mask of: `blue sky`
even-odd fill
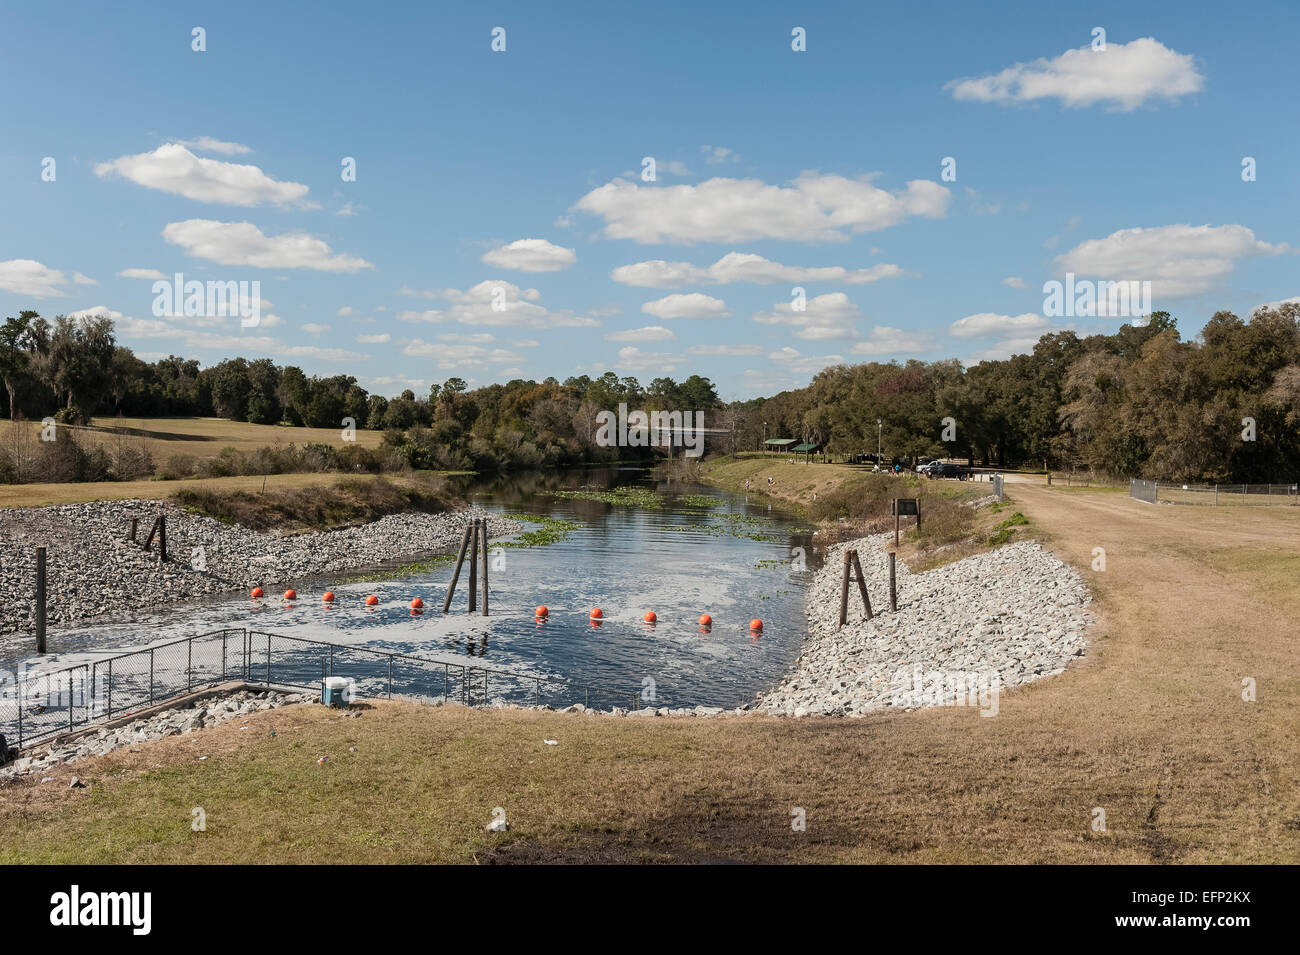
[[[120,340],[148,360],[175,352],[210,364],[228,356],[268,357],[320,374],[354,373],[371,391],[390,394],[458,376],[475,383],[612,371],[641,378],[706,374],[732,399],[803,385],[820,367],[844,361],[1006,357],[1052,329],[1113,330],[1123,319],[1045,317],[1043,283],[1071,272],[1096,279],[1152,281],[1154,306],[1174,313],[1188,336],[1221,307],[1239,312],[1298,296],[1296,58],[1300,3],[1104,3],[1086,4],[659,4],[644,8],[596,4],[81,4],[9,6],[0,17],[0,308],[53,314],[101,310],[117,320]],[[155,315],[151,277],[180,272],[189,280],[261,281],[262,325],[244,328],[237,317]],[[493,27],[506,28],[506,51],[491,50]],[[1242,181],[1242,157],[1255,158],[1256,181]],[[356,159],[356,181],[341,180],[343,157]],[[806,30],[806,51],[791,50],[793,27]],[[192,28],[206,30],[206,52],[192,50]],[[645,156],[656,159],[656,181],[641,178]],[[941,178],[943,158],[955,158],[956,181]],[[1096,26],[1105,29],[1106,50],[1091,50]],[[47,156],[56,160],[54,181],[41,178]],[[793,308],[793,288],[804,288],[806,309]]]

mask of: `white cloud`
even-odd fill
[[[1233,270],[1237,260],[1253,256],[1278,254],[1288,250],[1286,243],[1270,244],[1256,239],[1251,229],[1241,225],[1193,226],[1183,224],[1149,228],[1133,228],[1117,231],[1104,238],[1088,240],[1055,258],[1058,274],[1073,272],[1079,279],[1086,276],[1107,281],[1152,281],[1152,297],[1157,300],[1190,296],[1204,293]]]
[[[733,313],[728,309],[724,301],[701,293],[675,294],[642,304],[641,311],[661,319],[729,318]]]
[[[518,240],[489,251],[481,257],[482,261],[493,266],[527,272],[546,272],[559,271],[570,267],[577,262],[575,250],[556,245],[546,240],[529,238]]]
[[[820,295],[804,301],[802,310],[797,310],[792,302],[776,303],[771,311],[757,313],[752,317],[755,322],[765,325],[783,325],[796,328],[795,337],[810,340],[826,340],[856,338],[858,334],[853,324],[863,316],[859,308],[843,291]]]
[[[274,180],[256,166],[198,157],[183,145],[168,143],[151,152],[123,157],[96,165],[94,171],[101,179],[117,174],[139,185],[203,202],[252,207],[267,203],[305,208],[315,207],[304,200],[309,188],[304,184]]]
[[[751,356],[763,354],[762,346],[755,344],[737,344],[735,345],[702,345],[690,346],[687,350],[690,354],[700,356]]]
[[[683,357],[669,353],[658,353],[644,352],[631,344],[620,349],[618,353],[619,358],[618,367],[632,372],[655,371],[671,372],[682,363]]]
[[[771,284],[789,282],[841,282],[847,284],[868,284],[883,278],[899,277],[905,273],[898,265],[880,264],[864,269],[851,270],[838,266],[808,268],[783,265],[756,254],[741,253],[732,251],[707,267],[699,267],[687,262],[671,262],[663,260],[649,260],[619,267],[611,271],[611,278],[624,284],[641,287],[670,288],[691,285],[726,284],[737,282],[750,282],[758,284]]]
[[[525,289],[503,280],[486,280],[464,291],[455,289],[419,290],[403,287],[402,294],[428,298],[439,298],[452,303],[449,308],[398,312],[397,319],[407,322],[441,323],[450,321],[484,327],[523,327],[541,329],[561,327],[597,327],[600,323],[595,318],[577,315],[570,310],[552,311],[536,303],[541,294],[535,289]]]
[[[1002,284],[1014,289],[1024,289],[1028,286],[1023,278],[1013,276],[1002,279]]]
[[[240,155],[252,152],[251,147],[238,143],[219,140],[208,136],[201,136],[192,140],[178,140],[176,144],[195,150],[206,152],[215,152],[227,155]]]
[[[768,238],[811,242],[848,240],[852,234],[886,228],[914,216],[944,217],[951,195],[947,188],[929,180],[912,180],[904,189],[891,193],[872,184],[870,175],[849,180],[843,176],[804,172],[789,186],[770,185],[756,179],[715,178],[695,185],[647,186],[619,178],[593,190],[576,202],[572,209],[604,218],[604,236],[648,243],[740,242]]]
[[[276,236],[268,236],[250,222],[224,222],[201,219],[191,219],[168,224],[161,233],[166,241],[184,248],[190,256],[207,259],[221,264],[267,268],[298,268],[330,272],[353,273],[374,267],[372,263],[358,257],[333,253],[326,242],[305,233],[286,233]]]
[[[700,152],[704,154],[706,163],[711,164],[720,164],[739,161],[739,156],[733,152],[730,148],[719,146],[703,145]]]
[[[979,313],[963,317],[953,322],[948,330],[956,337],[967,338],[987,336],[1022,334],[1045,328],[1049,325],[1048,319],[1041,314],[1033,313],[1025,313],[1013,316],[994,313]]]
[[[120,277],[136,279],[161,280],[166,281],[170,278],[160,271],[155,269],[137,268],[128,268],[115,273]]]
[[[310,334],[317,335],[322,334],[330,330],[330,326],[317,323],[305,323],[300,326],[300,329]]]
[[[975,351],[964,362],[967,366],[983,361],[996,361],[1005,360],[1015,354],[1030,354],[1041,336],[1022,336],[1005,339],[987,348]]]
[[[347,317],[354,314],[354,309],[350,306],[344,306],[339,308],[336,314],[340,317]]]
[[[827,367],[844,363],[844,358],[838,355],[809,356],[801,353],[792,347],[787,346],[769,353],[768,357],[771,361],[788,366],[788,372],[804,375],[813,375]]]
[[[1130,111],[1150,100],[1171,99],[1201,91],[1206,80],[1198,70],[1193,56],[1171,50],[1150,36],[1123,43],[1109,43],[1104,50],[1094,50],[1090,46],[1071,50],[1051,59],[1041,58],[1030,63],[1019,63],[993,75],[949,81],[944,88],[952,92],[954,99],[983,102],[1016,103],[1055,98],[1068,107],[1083,107],[1104,103],[1115,109]]]
[[[356,337],[357,342],[363,344],[377,344],[388,343],[391,339],[391,335],[387,333],[377,333],[379,334],[361,335]]]
[[[73,283],[81,285],[98,285],[99,283],[95,280],[86,276],[79,272],[73,272]]]
[[[50,297],[61,297],[64,293],[57,287],[67,283],[67,278],[62,271],[50,268],[37,261],[28,259],[14,259],[0,262],[0,289],[26,296],[41,298]]]
[[[889,355],[903,355],[923,353],[934,347],[929,335],[923,332],[910,332],[888,326],[873,326],[866,339],[855,343],[851,350],[853,354],[874,357]]]
[[[649,342],[670,340],[675,338],[675,334],[669,329],[663,326],[653,325],[639,328],[608,333],[605,337],[606,340],[614,342],[645,343]]]
[[[443,369],[475,368],[491,364],[513,363],[524,360],[522,355],[504,348],[487,348],[477,344],[431,343],[415,338],[405,346],[402,353],[408,356],[434,359],[438,368]]]

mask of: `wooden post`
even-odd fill
[[[128,540],[133,543],[137,543],[138,520],[137,516],[136,517],[131,518],[131,525]]]
[[[448,613],[465,557],[470,538],[470,529],[468,525],[464,531],[454,571],[447,590],[442,613]]]
[[[471,528],[470,557],[470,565],[468,587],[468,612],[473,613],[477,608],[478,564],[478,522],[476,518],[472,523]]]
[[[488,522],[485,517],[481,522],[482,528],[482,615],[489,616],[489,588],[488,571],[489,555],[488,532]]]
[[[165,515],[160,515],[158,519],[159,529],[160,562],[165,562],[168,560],[167,553]]]
[[[892,551],[889,554],[889,590],[890,608],[891,612],[897,612],[896,585],[896,553]]]
[[[856,550],[845,550],[844,556],[840,605],[839,627],[843,627],[847,621],[848,589],[850,580],[856,573],[856,580],[868,621],[873,618],[873,614],[865,585],[865,581]]]
[[[896,549],[899,545],[900,521],[900,516],[897,505],[895,500],[894,511],[895,509],[895,539],[894,543]]]
[[[839,616],[839,627],[841,628],[845,625],[847,618],[847,611],[848,589],[851,567],[851,551],[846,550],[843,555],[842,580]]]
[[[36,597],[35,620],[36,649],[38,654],[44,654],[46,650],[46,548],[39,545],[36,549]]]

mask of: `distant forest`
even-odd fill
[[[491,470],[557,466],[637,454],[637,450],[596,447],[596,414],[625,402],[629,409],[703,411],[707,426],[731,430],[707,440],[707,453],[758,449],[765,435],[816,443],[832,454],[875,453],[878,434],[887,459],[945,455],[1002,467],[1087,468],[1097,473],[1184,482],[1292,482],[1300,478],[1300,303],[1256,310],[1248,322],[1227,311],[1215,314],[1193,341],[1181,338],[1174,318],[1164,311],[1110,334],[1081,337],[1069,331],[1044,335],[1029,353],[965,367],[956,359],[839,365],[820,371],[806,387],[765,398],[723,403],[708,377],[656,378],[647,384],[614,374],[514,381],[472,389],[454,377],[418,396],[409,390],[392,399],[368,394],[352,375],[308,376],[299,367],[234,358],[203,369],[196,360],[173,356],[149,364],[116,343],[112,321],[101,317],[44,319],[32,310],[7,319],[0,331],[0,407],[6,415],[74,422],[95,415],[218,417],[255,423],[334,428],[350,417],[357,427],[391,432],[389,443],[414,467]],[[954,440],[940,441],[946,416],[955,420]]]

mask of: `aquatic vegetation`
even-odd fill
[[[716,508],[722,506],[723,502],[721,498],[713,496],[700,494],[687,494],[675,496],[675,503],[687,506],[709,508]]]
[[[539,529],[522,531],[517,535],[515,540],[501,542],[498,546],[512,548],[523,548],[548,545],[567,539],[573,532],[582,526],[576,522],[540,515],[515,513],[504,515],[510,519],[540,525]]]
[[[628,485],[606,490],[588,486],[573,490],[558,490],[547,492],[550,497],[566,499],[598,501],[616,506],[630,506],[651,509],[662,509],[662,499],[651,489],[639,486]]]

